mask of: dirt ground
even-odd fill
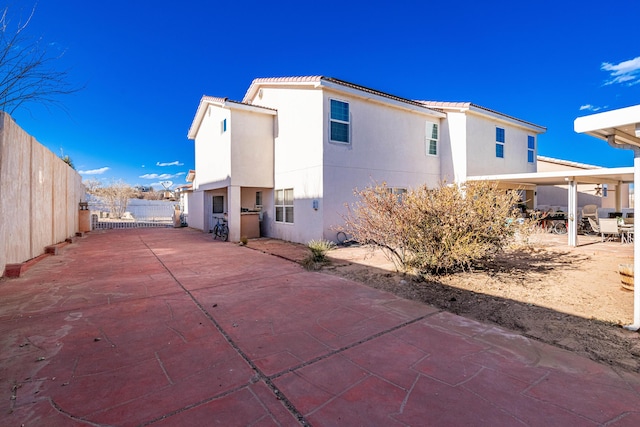
[[[544,235],[532,236],[529,245],[506,253],[477,271],[461,273],[419,281],[395,271],[393,265],[379,252],[371,252],[361,246],[341,247],[329,253],[331,263],[323,267],[321,271],[362,282],[370,286],[392,292],[403,297],[424,302],[453,313],[502,326],[532,338],[582,354],[594,360],[609,364],[624,370],[640,372],[640,334],[621,328],[633,322],[633,292],[622,288],[618,270],[619,264],[633,264],[633,245],[610,242],[601,243],[598,237],[579,236],[579,248],[568,248],[566,236]]]

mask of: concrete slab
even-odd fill
[[[494,326],[477,322],[336,277],[307,271],[285,258],[303,256],[299,244],[288,249],[285,242],[264,242],[281,252],[277,257],[246,247],[211,240],[211,236],[187,228],[95,231],[64,248],[59,255],[42,260],[19,278],[0,281],[0,425],[50,426],[75,425],[389,425],[637,425],[640,415],[635,404],[640,394],[640,374],[622,372]]]

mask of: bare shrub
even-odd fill
[[[123,216],[127,209],[129,199],[135,197],[136,192],[134,188],[120,180],[121,181],[116,181],[107,186],[102,187],[100,186],[94,188],[93,193],[102,199],[109,207],[111,217],[119,219]]]
[[[406,193],[401,197],[391,193],[385,184],[354,191],[358,200],[348,208],[343,229],[359,242],[382,250],[398,269],[420,273],[441,274],[471,267],[475,262],[491,258],[511,243],[516,233],[526,233],[526,228],[519,216],[517,208],[519,194],[515,191],[499,190],[496,185],[483,182],[469,182],[463,185],[441,183],[437,188],[420,187]]]

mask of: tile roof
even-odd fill
[[[328,82],[348,88],[393,100],[399,102],[422,108],[431,109],[430,107],[425,105],[421,102],[408,99],[356,84],[332,77],[320,76],[295,76],[292,77],[258,78],[253,80],[243,99],[243,102],[248,102],[257,86],[272,84],[286,84],[317,83]]]
[[[426,101],[422,100],[420,101],[416,101],[428,107],[441,111],[449,109],[472,109],[481,110],[493,114],[501,116],[508,119],[523,123],[524,124],[542,129],[546,132],[546,127],[541,126],[525,120],[499,112],[498,111],[469,102],[454,102],[432,101]]]

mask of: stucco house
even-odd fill
[[[442,182],[462,182],[473,175],[535,172],[537,168],[537,137],[547,129],[541,126],[473,104],[410,100],[330,77],[308,76],[254,79],[241,102],[204,95],[201,100],[188,133],[189,139],[195,140],[195,174],[190,174],[193,188],[186,194],[189,213],[189,226],[208,232],[223,215],[227,217],[231,241],[238,241],[242,235],[255,234],[254,222],[259,220],[259,234],[289,241],[305,243],[312,239],[335,240],[336,233],[331,227],[341,224],[346,204],[354,201],[353,190],[384,181],[397,193],[422,185],[435,186]]]

